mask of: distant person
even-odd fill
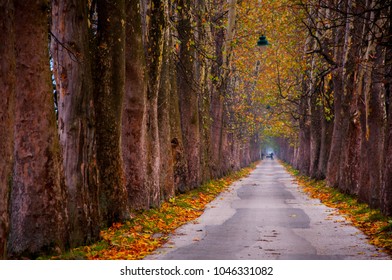
[[[270,157],[273,161],[273,153],[270,153]]]

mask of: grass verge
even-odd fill
[[[162,245],[167,241],[169,234],[182,225],[198,218],[203,212],[207,204],[213,200],[220,193],[225,190],[234,182],[246,176],[255,168],[256,164],[254,164],[249,167],[233,173],[223,178],[211,181],[198,188],[183,194],[173,197],[168,201],[162,203],[161,207],[149,210],[137,211],[132,219],[123,223],[116,223],[111,227],[101,231],[101,240],[98,242],[89,246],[84,246],[73,249],[66,253],[51,259],[83,259],[96,260],[100,259],[109,260],[135,260],[143,258]]]
[[[359,202],[355,196],[342,193],[337,189],[327,186],[326,181],[324,180],[316,180],[300,174],[298,170],[283,162],[282,163],[288,172],[293,175],[304,192],[308,194],[310,197],[319,199],[324,205],[337,209],[339,213],[352,223],[356,227],[369,237],[369,243],[384,249],[384,251],[390,255],[392,255],[392,217],[389,217],[382,214],[380,210],[370,208],[368,204]]]

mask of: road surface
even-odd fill
[[[389,257],[367,242],[366,237],[342,217],[338,215],[336,210],[325,206],[315,199],[311,199],[305,194],[301,192],[298,186],[277,160],[267,159],[257,166],[250,176],[234,183],[229,189],[208,205],[203,215],[196,220],[178,229],[164,246],[145,259],[190,260],[208,260],[217,259],[221,260],[262,259],[308,260],[319,259],[389,259]]]

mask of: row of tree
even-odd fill
[[[240,133],[232,128],[227,94],[231,79],[228,71],[231,58],[231,44],[227,43],[233,35],[236,1],[212,0],[143,0],[139,1],[127,0],[58,0],[46,1],[0,0],[0,240],[0,258],[36,257],[42,254],[60,252],[67,248],[89,243],[99,239],[99,229],[131,217],[132,210],[154,208],[177,192],[184,192],[211,178],[218,177],[248,164],[258,157],[260,144],[256,133]]]
[[[312,0],[308,1],[297,1],[296,5],[305,13],[303,23],[308,34],[304,50],[306,65],[301,85],[302,89],[301,93],[296,99],[298,142],[286,137],[281,137],[278,141],[280,145],[280,157],[293,164],[304,173],[316,178],[326,178],[329,185],[336,187],[347,193],[358,195],[361,201],[367,202],[370,206],[381,208],[385,214],[392,215],[392,96],[391,92],[392,72],[392,2],[388,0]]]

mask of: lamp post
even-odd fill
[[[270,44],[266,38],[266,36],[262,35],[259,38],[258,42],[257,40],[257,47],[259,47],[263,53],[265,51],[266,47],[268,47]]]
[[[257,41],[257,46],[262,47],[266,47],[266,46],[270,45],[267,39],[266,40],[266,36],[262,35],[259,38],[258,43]]]
[[[257,46],[261,51],[262,54],[265,50],[270,44],[264,35],[262,35],[259,38],[258,42],[257,40]],[[264,152],[260,142],[260,156],[263,161],[264,158]],[[256,68],[256,75],[258,74],[260,63],[260,61],[257,61]],[[263,109],[261,109],[261,113],[262,115],[266,115],[268,113]],[[271,108],[269,104],[268,103],[265,108],[268,112],[270,109]],[[261,125],[260,132],[263,133],[264,127],[264,125]],[[272,152],[270,155],[272,160]]]

